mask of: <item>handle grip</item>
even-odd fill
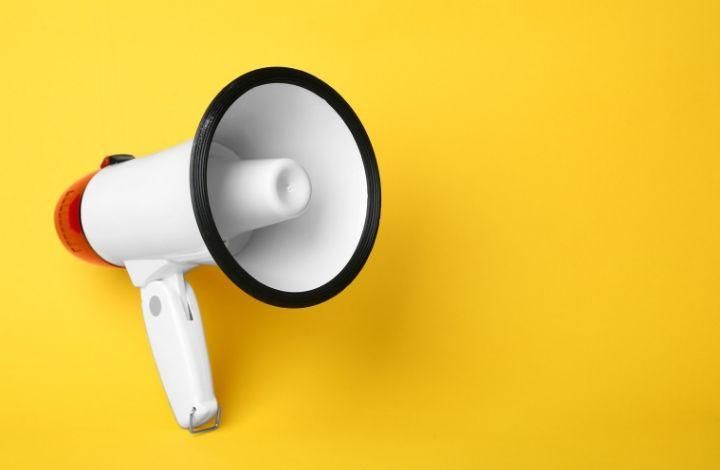
[[[141,289],[142,307],[146,328],[156,365],[176,420],[181,427],[197,432],[196,427],[216,418],[216,427],[219,422],[219,408],[214,392],[211,372],[200,312],[195,295],[190,285],[185,281],[182,273],[174,273],[165,278],[151,281]]]

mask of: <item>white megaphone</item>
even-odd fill
[[[321,80],[298,70],[275,67],[256,70],[234,80],[217,95],[204,115],[193,140],[138,160],[129,155],[106,156],[99,170],[79,180],[64,193],[56,206],[55,223],[60,240],[73,254],[92,262],[126,268],[134,285],[140,288],[143,314],[155,361],[176,419],[181,427],[197,432],[218,428],[221,413],[215,394],[197,299],[183,274],[199,264],[217,264],[236,285],[259,300],[281,307],[306,307],[325,301],[338,293],[355,278],[370,254],[378,228],[380,213],[380,183],[376,160],[368,136],[356,115],[339,94]]]

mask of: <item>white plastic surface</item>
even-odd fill
[[[299,164],[306,172],[312,185],[312,196],[304,213],[290,220],[254,230],[246,244],[236,255],[236,259],[245,270],[259,281],[273,288],[289,292],[307,291],[323,285],[332,279],[345,267],[358,245],[366,219],[368,191],[365,172],[359,149],[350,131],[342,119],[327,102],[317,95],[299,86],[275,83],[258,86],[243,94],[227,111],[216,130],[207,171],[212,173],[226,162],[229,154],[241,159],[267,159],[288,158]],[[222,208],[211,205],[213,215],[222,213]],[[212,202],[213,190],[212,185],[209,189]]]
[[[85,190],[81,205],[81,215],[83,230],[91,246],[102,258],[121,266],[128,260],[164,259],[181,262],[212,263],[200,234],[192,208],[189,181],[189,172],[191,141],[182,144],[152,155],[109,166],[98,172],[90,181]]]
[[[311,186],[307,173],[291,159],[254,159],[240,160],[235,158],[231,160],[222,160],[211,166],[208,173],[209,195],[215,221],[221,237],[226,241],[253,230],[278,223],[300,215],[305,209],[311,197]]]
[[[81,214],[84,233],[94,250],[103,258],[117,265],[123,265],[132,260],[164,260],[188,264],[214,264],[202,240],[193,212],[189,182],[191,141],[155,154],[106,167],[93,177],[86,188],[81,205]],[[222,238],[227,242],[236,239],[250,239],[248,232],[296,217],[303,213],[311,199],[312,185],[305,170],[296,161],[286,158],[240,159],[228,149],[214,143],[211,154],[219,155],[208,168],[208,183],[213,215]]]
[[[184,279],[181,272],[163,279],[151,281],[141,289],[142,308],[148,336],[157,368],[176,420],[181,427],[188,428],[191,411],[196,410],[192,423],[196,426],[215,418],[218,404],[214,394],[210,365],[207,352],[201,315],[194,292]]]

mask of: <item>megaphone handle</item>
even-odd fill
[[[165,278],[152,281],[141,288],[143,314],[150,343],[160,377],[177,422],[182,427],[194,432],[215,429],[219,425],[220,409],[214,394],[211,372],[200,312],[195,295],[190,285],[186,283],[182,273],[174,273]],[[214,417],[215,421],[211,427],[202,429],[196,428]]]

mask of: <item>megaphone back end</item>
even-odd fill
[[[80,206],[85,189],[92,178],[97,172],[96,171],[81,178],[72,184],[61,196],[56,205],[54,213],[54,225],[59,238],[65,248],[76,257],[97,265],[118,267],[101,258],[92,248],[83,230],[80,213]]]

